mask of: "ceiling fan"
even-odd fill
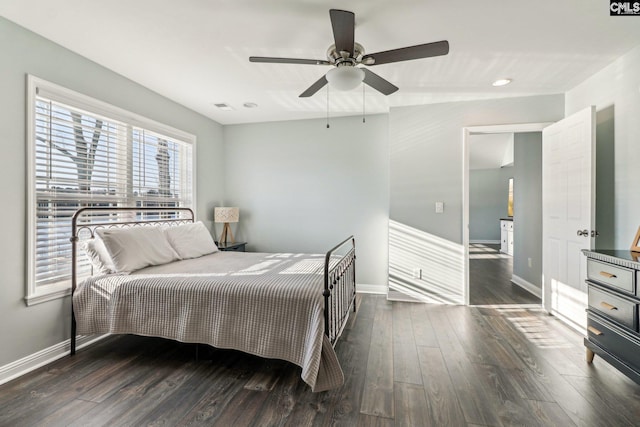
[[[385,95],[389,95],[397,91],[398,87],[376,74],[358,65],[371,66],[416,59],[445,55],[449,52],[449,45],[447,40],[384,51],[366,55],[363,46],[354,41],[355,17],[354,12],[334,9],[330,9],[330,15],[335,43],[330,46],[327,51],[327,60],[265,57],[250,56],[250,62],[320,65],[333,65],[334,67],[302,93],[299,97],[310,97],[327,84],[339,90],[351,90],[363,82]]]

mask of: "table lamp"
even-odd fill
[[[227,234],[229,236],[231,243],[235,243],[234,237],[230,227],[229,223],[237,223],[239,220],[239,207],[215,207],[214,210],[214,222],[219,223],[224,223],[222,232],[219,241],[222,245],[227,243]]]

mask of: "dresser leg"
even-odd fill
[[[588,347],[586,350],[586,359],[587,363],[592,363],[594,358],[595,353],[590,349]]]

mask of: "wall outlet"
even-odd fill
[[[530,256],[528,259],[528,267],[531,268],[532,266],[532,259]]]
[[[443,213],[444,209],[444,203],[442,202],[435,202],[435,213]]]
[[[414,268],[413,271],[413,278],[420,279],[422,278],[422,269],[420,268]]]

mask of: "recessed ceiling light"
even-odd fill
[[[233,109],[231,106],[225,103],[214,103],[214,107],[215,106],[220,109],[226,111],[232,111]]]
[[[258,107],[258,104],[251,102],[246,102],[242,105],[246,108],[254,108]]]
[[[503,86],[510,84],[512,81],[513,80],[506,78],[502,78],[504,79],[499,79],[493,82],[492,85],[496,87]]]

